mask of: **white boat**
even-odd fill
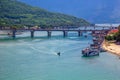
[[[93,48],[93,50],[89,48],[85,48],[87,49],[82,50],[82,54],[84,57],[97,56],[99,55],[99,50],[94,50]]]

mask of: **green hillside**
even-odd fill
[[[89,25],[89,23],[83,19],[75,18],[77,17],[70,16],[63,14],[50,12],[46,10],[40,8],[34,7],[31,6],[24,3],[20,2],[16,0],[0,0],[0,26],[15,26],[19,27],[26,26],[36,26],[47,27],[62,26],[78,26]]]

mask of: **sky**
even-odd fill
[[[118,23],[120,19],[119,20],[120,16],[120,0],[18,0],[24,2],[33,6],[34,6],[46,9],[46,10],[54,12],[58,12],[66,14],[75,16],[81,18],[83,18],[93,23],[103,23],[112,22],[116,22]]]

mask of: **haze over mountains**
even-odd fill
[[[58,12],[67,14],[86,19],[87,20],[93,23],[120,23],[120,0],[18,0],[34,6],[41,7],[50,11]]]

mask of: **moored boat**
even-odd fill
[[[84,57],[97,56],[99,55],[99,50],[98,49],[94,49],[86,48],[87,49],[82,50],[82,54]]]

